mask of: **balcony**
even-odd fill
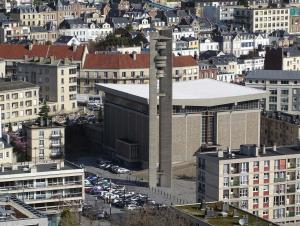
[[[50,149],[56,148],[63,147],[63,144],[59,143],[55,144],[57,143],[51,143],[50,145]]]
[[[253,204],[253,209],[258,209],[259,207],[259,205],[257,204]]]
[[[269,208],[269,203],[264,203],[263,206],[263,208]]]
[[[62,137],[61,133],[53,133],[50,135],[50,139],[53,138],[61,138]]]
[[[267,184],[265,183],[269,183],[269,179],[264,179],[264,183]]]
[[[235,179],[231,180],[230,185],[231,186],[240,186],[240,181],[238,177],[237,179]]]
[[[50,153],[50,157],[53,159],[61,158],[63,156],[63,152],[61,151],[57,152],[52,152]]]
[[[292,212],[288,211],[287,210],[286,217],[295,217],[295,212]]]
[[[254,167],[253,170],[255,172],[259,172],[259,167]]]
[[[265,191],[263,192],[264,196],[268,196],[269,195],[269,191]]]
[[[259,192],[258,191],[254,191],[253,194],[253,196],[259,196]]]
[[[269,171],[269,166],[264,166],[264,171]]]
[[[295,193],[295,186],[291,187],[288,187],[287,189],[287,193]]]
[[[274,183],[283,182],[287,181],[286,180],[286,178],[274,178]]]
[[[259,179],[254,179],[253,182],[253,184],[259,184]]]

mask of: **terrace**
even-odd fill
[[[276,226],[277,224],[271,222],[249,213],[240,209],[227,204],[222,202],[214,202],[212,203],[201,203],[186,205],[175,206],[175,208],[181,216],[185,218],[194,223],[190,225],[213,226],[229,226],[240,225],[241,221],[247,223],[244,225],[267,226]]]

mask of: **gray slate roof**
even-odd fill
[[[253,79],[278,80],[300,80],[300,71],[292,71],[274,70],[258,70],[249,72],[248,73],[246,76],[246,79]]]

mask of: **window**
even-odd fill
[[[126,72],[122,72],[122,77],[125,78],[126,76]]]
[[[253,204],[258,204],[259,202],[258,198],[254,198],[256,199],[253,199]]]
[[[275,196],[274,199],[274,205],[278,206],[285,205],[285,196]]]
[[[259,187],[258,186],[254,186],[256,187],[253,187],[253,192],[258,192],[259,191]]]
[[[226,187],[230,186],[229,185],[229,177],[224,177],[224,182],[223,186]]]
[[[39,140],[39,144],[40,146],[44,146],[44,140]]]
[[[277,80],[270,80],[270,84],[277,84]]]
[[[61,75],[64,75],[64,70],[62,68],[61,73]]]
[[[245,173],[248,172],[248,164],[250,163],[246,162],[243,162],[245,163],[240,163],[240,171],[241,173]]]
[[[39,136],[40,138],[44,138],[44,131],[43,130],[39,130]]]
[[[299,216],[300,214],[300,207],[298,205],[295,209],[295,215]]]
[[[269,173],[264,173],[264,178],[265,180],[269,179]]]
[[[240,176],[240,185],[248,185],[248,176],[247,175],[244,175]]]
[[[269,191],[269,185],[264,185],[263,190],[265,191]]]
[[[265,204],[269,204],[269,197],[263,197],[263,203]]]
[[[0,153],[0,159],[3,159],[3,153]]]
[[[284,95],[288,95],[289,94],[289,90],[287,89],[283,89],[282,91],[281,89],[281,94]]]
[[[277,102],[277,97],[275,96],[270,96],[269,98],[269,102]]]
[[[228,174],[229,172],[229,164],[224,164],[223,167],[223,172],[224,174]]]
[[[248,188],[242,188],[244,189],[240,189],[240,197],[248,197]]]
[[[289,84],[289,81],[285,80],[283,80],[282,79],[281,84]]]

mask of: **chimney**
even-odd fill
[[[72,51],[75,52],[76,52],[77,48],[77,46],[76,45],[72,45]]]
[[[28,46],[28,50],[31,51],[32,51],[33,45],[31,42]]]
[[[136,61],[137,55],[136,51],[133,51],[132,56],[133,60]]]
[[[50,56],[50,64],[53,64],[55,59],[54,56]]]
[[[218,151],[218,156],[219,158],[223,158],[224,157],[224,153],[223,150],[219,150],[221,151]]]
[[[277,151],[277,147],[275,142],[273,145],[273,151],[276,152]]]
[[[29,59],[28,55],[24,55],[24,60],[26,61],[30,60]]]

